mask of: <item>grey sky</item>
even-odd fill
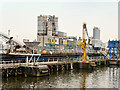
[[[25,38],[33,40],[36,39],[37,31],[37,16],[41,14],[44,15],[55,15],[59,18],[58,21],[59,26],[59,30],[62,31],[66,32],[68,35],[81,36],[82,34],[82,25],[84,21],[85,23],[86,21],[87,25],[89,36],[92,36],[94,26],[97,26],[101,31],[101,40],[105,42],[109,40],[116,39],[117,39],[118,35],[118,3],[111,0],[112,2],[103,2],[95,2],[95,0],[92,0],[93,2],[84,2],[73,1],[74,2],[54,2],[54,0],[51,2],[28,2],[15,2],[14,1],[12,2],[3,2],[1,7],[2,7],[1,11],[2,15],[1,17],[2,21],[0,26],[0,30],[1,28],[2,32],[7,33],[8,28],[9,29],[11,30],[11,34],[16,37],[18,34],[18,38],[21,41]]]

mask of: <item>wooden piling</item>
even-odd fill
[[[73,63],[71,63],[70,65],[71,67],[71,71],[73,68]]]
[[[51,65],[51,72],[53,72],[53,65]]]
[[[16,77],[17,75],[17,70],[16,68],[15,75]]]
[[[101,61],[99,59],[98,63],[99,61],[99,67],[101,65]]]
[[[104,64],[106,65],[106,60],[104,60]]]
[[[8,75],[6,75],[8,78],[9,74],[9,73],[8,68],[6,74]]]
[[[64,64],[62,64],[62,72],[64,69]]]
[[[68,70],[68,64],[66,64],[66,70]]]
[[[58,64],[57,67],[57,73],[59,69],[59,68]]]

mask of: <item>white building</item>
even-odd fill
[[[40,45],[40,46],[44,47],[46,44],[47,43],[53,43],[54,41],[55,44],[59,44],[59,39],[60,37],[64,37],[68,35],[67,34],[63,32],[59,31],[58,30],[58,17],[55,17],[55,15],[51,16],[51,15],[46,16],[48,15],[41,15],[39,16],[38,17],[37,33],[37,41],[41,42]]]
[[[90,45],[91,43],[93,47],[94,45],[94,48],[100,48],[98,49],[102,48],[106,48],[106,44],[101,41],[100,38],[100,29],[98,27],[94,27],[93,30],[93,37],[90,38],[90,42],[91,40]]]
[[[94,39],[92,41],[93,46],[96,47],[105,48],[106,46],[107,45],[100,40]]]

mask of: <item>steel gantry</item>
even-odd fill
[[[119,46],[119,41],[110,41],[110,39],[108,43],[109,53],[109,59],[118,59],[118,58],[119,52],[118,54]]]

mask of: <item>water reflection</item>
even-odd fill
[[[113,67],[111,68],[109,68],[109,81],[111,84],[112,86],[113,84],[113,88],[119,87],[118,86],[119,74],[119,68]]]
[[[100,67],[93,70],[79,70],[63,71],[53,73],[49,76],[41,77],[28,77],[26,78],[21,76],[17,77],[13,77],[5,78],[2,79],[2,87],[5,88],[117,88],[118,86],[118,67]]]

